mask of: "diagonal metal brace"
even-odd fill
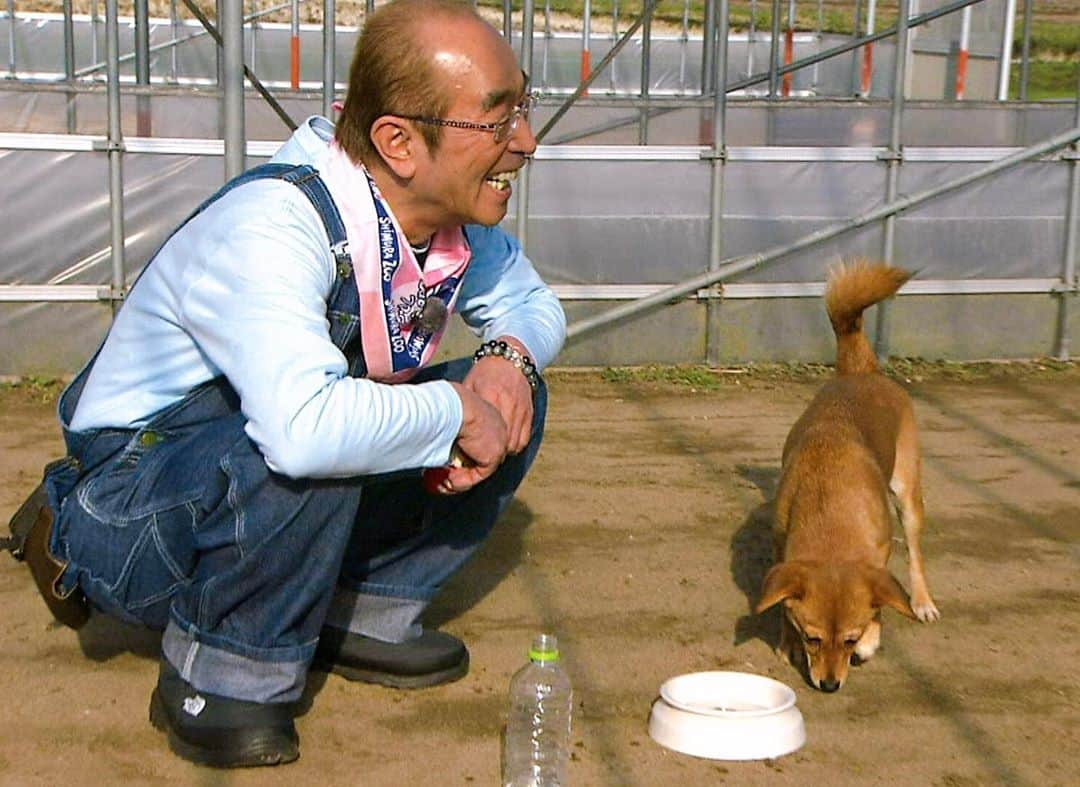
[[[243,68],[245,77],[267,102],[278,116],[284,122],[291,132],[297,130],[297,125],[280,104],[246,64]],[[221,34],[204,13],[195,5],[194,0],[183,0],[184,4],[198,20],[207,32],[215,41],[219,48],[224,48],[224,43]]]

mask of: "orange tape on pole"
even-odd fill
[[[870,93],[872,83],[873,61],[873,42],[868,42],[863,49],[863,56],[861,74],[861,95],[866,96]]]
[[[956,71],[955,94],[956,100],[962,100],[964,97],[968,59],[968,51],[965,49],[958,51]]]
[[[785,33],[784,56],[784,66],[790,65],[793,61],[793,53],[794,45],[793,41],[794,31],[792,27],[788,27]],[[790,71],[783,75],[782,82],[782,95],[786,97],[790,95],[792,83],[792,75]]]
[[[300,72],[299,63],[300,43],[299,36],[292,36],[290,42],[290,78],[292,90],[299,89],[299,74]]]
[[[581,60],[580,77],[579,82],[583,84],[591,72],[590,57],[590,53],[588,48],[582,49]],[[588,90],[584,90],[581,95],[586,97],[588,94]]]

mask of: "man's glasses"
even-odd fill
[[[537,96],[528,92],[506,117],[493,123],[488,123],[418,116],[398,115],[404,119],[429,124],[492,133],[495,144],[500,144],[510,138],[518,126],[521,119],[527,122],[531,110],[535,104]]]

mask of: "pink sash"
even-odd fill
[[[422,270],[412,249],[374,183],[363,166],[355,166],[344,152],[333,141],[322,176],[333,194],[345,227],[359,296],[362,346],[369,378],[389,383],[404,382],[430,362],[445,331],[447,320],[421,319],[421,315],[452,313],[471,254],[461,227],[439,230],[433,238]],[[432,308],[432,298],[440,300],[446,309]]]

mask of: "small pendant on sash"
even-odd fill
[[[448,316],[448,308],[441,298],[433,294],[428,296],[416,320],[416,329],[422,333],[435,334],[445,326]]]

